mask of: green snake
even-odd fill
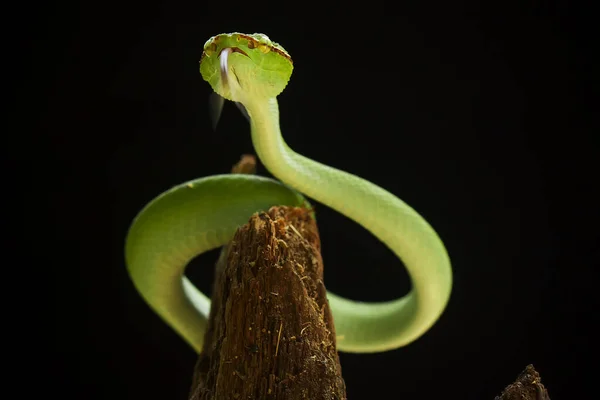
[[[416,211],[394,195],[369,181],[302,156],[288,147],[281,134],[277,97],[285,88],[292,74],[293,64],[290,56],[286,50],[263,34],[230,33],[213,36],[205,44],[200,63],[200,73],[218,96],[239,104],[250,121],[253,146],[260,161],[277,180],[254,175],[228,174],[205,177],[179,185],[161,194],[153,200],[135,217],[126,238],[125,255],[128,271],[137,290],[154,311],[182,337],[197,352],[201,352],[210,308],[210,299],[196,288],[185,276],[185,268],[190,261],[200,254],[227,244],[232,238],[237,228],[246,223],[252,214],[276,205],[307,206],[305,195],[339,212],[367,229],[403,261],[411,279],[412,290],[403,297],[387,302],[364,302],[349,300],[328,291],[327,296],[334,320],[338,351],[357,353],[371,353],[392,350],[408,344],[423,335],[438,319],[446,307],[451,293],[452,273],[448,254],[440,238],[432,228]]]

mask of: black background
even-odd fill
[[[454,266],[454,288],[449,306],[437,324],[417,342],[394,351],[369,355],[340,354],[343,371],[350,399],[388,398],[423,399],[443,398],[492,399],[530,362],[539,370],[552,398],[572,398],[592,387],[584,360],[592,353],[588,325],[594,292],[592,269],[598,262],[595,237],[582,234],[598,213],[591,198],[596,151],[587,117],[589,74],[586,22],[570,19],[571,10],[504,7],[492,10],[458,4],[422,6],[422,10],[387,10],[372,4],[351,16],[321,11],[309,17],[296,15],[306,4],[275,16],[273,10],[246,3],[243,17],[218,4],[181,7],[167,3],[138,6],[117,4],[42,6],[23,35],[32,50],[17,97],[40,110],[24,124],[35,122],[40,163],[28,166],[42,178],[47,178],[51,221],[45,234],[62,256],[51,254],[48,262],[61,262],[48,300],[56,346],[51,368],[62,396],[89,399],[186,399],[196,356],[143,302],[126,276],[122,245],[130,222],[147,201],[173,185],[202,176],[227,172],[243,153],[252,153],[248,124],[232,104],[226,104],[217,132],[211,131],[207,102],[211,89],[197,71],[203,44],[213,34],[233,31],[266,33],[290,52],[296,66],[289,85],[279,99],[284,136],[290,146],[303,155],[366,178],[398,195],[425,216],[443,238]],[[317,207],[328,290],[359,300],[389,300],[409,290],[408,276],[391,253],[365,231],[328,208]],[[209,290],[215,251],[195,259],[188,273],[201,289]]]

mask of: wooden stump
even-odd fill
[[[190,400],[263,399],[291,400],[296,399],[347,399],[336,347],[335,332],[323,282],[323,265],[320,253],[320,241],[315,221],[311,218],[309,210],[303,208],[273,207],[268,211],[253,215],[247,224],[240,228],[229,245],[224,248],[218,262],[212,298],[211,312],[203,349],[196,366],[190,396]],[[239,172],[253,171],[248,166],[246,157],[233,170]]]

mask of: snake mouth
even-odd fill
[[[220,62],[220,68],[221,78],[224,86],[228,86],[229,73],[228,62],[229,55],[236,52],[241,54],[249,58],[250,58],[246,52],[241,49],[237,47],[227,47],[229,48],[224,48],[221,52],[219,56]],[[235,73],[232,69],[232,72],[239,85],[239,80],[235,74]]]

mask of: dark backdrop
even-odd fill
[[[73,394],[80,399],[186,399],[196,356],[144,303],[128,279],[123,260],[123,243],[129,223],[146,202],[173,185],[202,176],[227,172],[241,154],[253,152],[247,122],[233,105],[226,104],[217,132],[211,131],[207,103],[211,89],[197,71],[203,43],[214,34],[233,31],[266,33],[290,52],[296,65],[289,85],[279,99],[283,134],[291,147],[306,156],[371,180],[408,202],[430,221],[446,243],[454,268],[454,288],[447,311],[429,332],[411,345],[387,353],[368,355],[340,354],[349,399],[377,398],[432,399],[446,398],[492,399],[530,362],[538,369],[553,398],[575,398],[571,392],[589,389],[584,360],[591,351],[587,329],[593,293],[592,266],[597,265],[596,240],[580,233],[596,214],[590,188],[594,185],[592,165],[596,152],[585,117],[589,49],[579,38],[568,12],[507,7],[491,10],[461,6],[425,6],[421,11],[392,11],[370,6],[350,16],[314,10],[312,18],[298,16],[304,4],[280,16],[248,3],[241,18],[231,10],[199,4],[182,8],[166,3],[157,5],[93,4],[39,8],[27,35],[33,48],[28,77],[17,98],[39,106],[38,145],[46,162],[31,167],[52,180],[49,189],[52,221],[47,235],[64,255],[49,260],[60,263],[48,300],[57,351],[51,367],[63,398]],[[394,255],[361,228],[327,208],[317,205],[328,289],[361,300],[389,300],[409,290],[408,277]],[[200,288],[209,290],[216,252],[195,259],[189,273]]]

